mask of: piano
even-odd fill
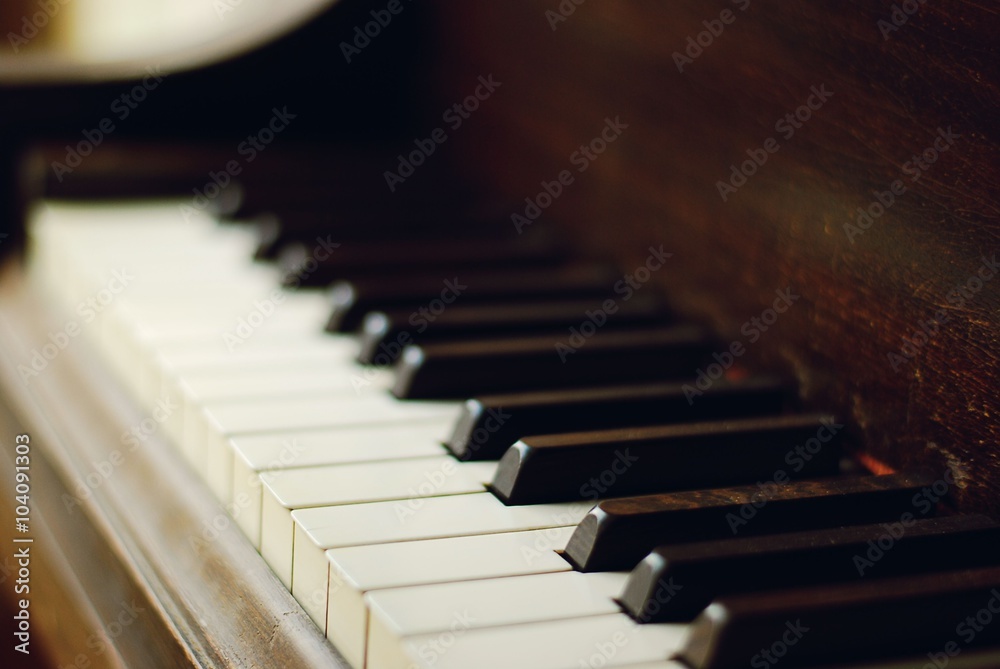
[[[254,42],[170,58],[161,81],[149,58],[67,69],[0,66],[3,231],[0,282],[0,428],[5,538],[0,573],[8,666],[448,668],[973,667],[1000,665],[1000,576],[997,444],[997,82],[996,12],[976,3],[676,2],[666,9],[645,2],[343,3],[279,14]],[[121,120],[108,105],[140,87],[148,94]]]

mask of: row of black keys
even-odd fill
[[[695,386],[692,374],[712,363],[713,344],[699,328],[672,325],[661,303],[648,293],[617,301],[611,287],[623,276],[602,265],[571,263],[558,246],[487,241],[344,245],[320,262],[303,238],[276,232],[272,221],[257,256],[278,258],[288,286],[319,286],[332,282],[330,332],[359,332],[362,363],[397,365],[393,393],[400,398],[470,398],[446,446],[460,459],[500,459],[492,491],[508,505],[574,500],[591,493],[603,499],[575,530],[564,555],[580,571],[633,569],[619,604],[639,622],[697,620],[683,659],[698,667],[737,666],[794,632],[796,664],[839,662],[934,651],[953,642],[965,647],[997,644],[1000,631],[984,627],[971,638],[955,637],[955,626],[988,605],[1000,580],[997,553],[1000,526],[983,516],[933,517],[945,482],[909,475],[841,475],[840,429],[831,415],[787,415],[788,388],[775,379],[715,380]],[[555,345],[607,301],[616,307],[601,327],[585,328],[582,344],[560,359]],[[452,279],[453,305],[441,295],[446,279]],[[275,239],[286,247],[275,253]]]

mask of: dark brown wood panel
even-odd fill
[[[638,267],[654,244],[675,255],[654,277],[680,312],[709,322],[723,337],[746,344],[744,361],[795,373],[807,404],[841,412],[856,426],[855,440],[872,456],[894,467],[925,466],[938,476],[953,472],[963,508],[999,511],[997,324],[1000,320],[1000,280],[981,281],[1000,246],[1000,196],[998,11],[987,4],[954,0],[907,4],[914,14],[894,14],[893,2],[788,2],[781,0],[721,1],[532,2],[474,3],[441,0],[435,6],[437,64],[430,83],[440,94],[428,107],[442,110],[472,92],[477,76],[491,74],[503,84],[449,137],[447,148],[467,172],[522,204],[566,168],[575,179],[533,225],[555,224],[592,246],[612,251],[627,267]],[[629,125],[582,174],[570,155],[600,133],[607,116]],[[766,163],[723,202],[717,183],[773,137]],[[733,11],[731,22],[680,73],[673,57],[726,9]],[[802,296],[755,342],[749,320],[771,306],[779,289]],[[849,235],[844,228],[899,179],[893,203],[861,234]],[[816,87],[833,92],[793,134],[777,122],[808,101]],[[933,164],[915,165],[912,157],[933,146],[940,128],[957,135]],[[562,6],[576,9],[552,29],[546,14]],[[974,290],[967,298],[953,291],[964,286]]]

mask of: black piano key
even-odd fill
[[[405,349],[396,369],[396,378],[392,391],[397,398],[426,399],[467,397],[477,392],[488,393],[547,388],[566,388],[584,384],[643,381],[694,376],[695,369],[713,347],[705,331],[697,327],[646,328],[633,331],[598,331],[578,348],[570,347],[565,334],[410,346]]]
[[[782,484],[774,482],[780,476],[777,470],[773,477],[759,484],[727,488],[689,491],[602,501],[579,523],[567,544],[564,556],[579,571],[603,571],[632,569],[656,547],[661,545],[776,533],[836,526],[898,520],[904,512],[914,512],[914,496],[932,481],[922,476],[903,474],[831,478]]]
[[[613,314],[602,313],[602,299],[487,305],[454,305],[424,316],[410,309],[370,312],[365,318],[359,333],[360,348],[358,363],[386,365],[396,362],[403,346],[412,343],[426,343],[510,334],[565,331],[570,335],[589,319],[587,314],[596,314],[602,327],[614,329],[629,326],[663,324],[669,320],[662,303],[651,295],[636,297],[615,307]],[[598,326],[590,320],[590,327]]]
[[[486,396],[467,400],[452,433],[445,444],[452,453],[464,460],[498,460],[510,445],[525,436],[574,431],[698,421],[723,417],[734,418],[780,412],[790,394],[786,385],[774,378],[752,378],[734,382],[719,380],[695,396],[683,383],[660,383]]]
[[[534,240],[514,239],[411,241],[344,243],[331,252],[318,255],[312,245],[305,243],[291,243],[282,249],[277,259],[282,284],[287,287],[324,287],[336,281],[383,275],[390,272],[435,272],[445,279],[449,274],[467,271],[480,271],[485,268],[545,267],[555,265],[566,259],[565,247],[539,239]]]
[[[730,596],[717,599],[696,619],[680,657],[694,669],[725,669],[750,666],[770,666],[779,660],[791,667],[860,662],[898,657],[920,656],[919,666],[937,666],[968,649],[990,647],[1000,644],[1000,621],[994,620],[1000,612],[1000,566],[815,587]]]
[[[276,260],[284,246],[296,244],[315,250],[321,240],[329,239],[342,245],[365,241],[369,242],[390,238],[395,240],[460,239],[497,239],[509,233],[509,220],[496,220],[493,213],[474,210],[470,213],[436,212],[421,208],[416,212],[382,208],[373,209],[371,202],[363,202],[354,207],[338,208],[335,214],[328,210],[281,209],[281,214],[274,211],[262,212],[245,221],[254,229],[257,240],[254,256],[255,260]]]
[[[740,593],[896,576],[1000,564],[1000,525],[984,515],[968,515],[918,519],[911,514],[891,522],[658,547],[632,571],[618,601],[627,613],[643,623],[688,621],[696,616],[717,597]]]
[[[748,483],[772,477],[777,470],[785,470],[794,479],[838,474],[840,456],[839,441],[842,428],[831,415],[815,414],[717,421],[526,437],[509,448],[500,461],[490,490],[508,505],[577,501],[582,498],[595,500]]]
[[[606,298],[611,296],[614,284],[620,277],[611,266],[601,264],[582,264],[549,269],[475,270],[445,275],[435,271],[404,274],[388,272],[383,276],[336,282],[330,289],[331,314],[325,329],[330,332],[349,332],[357,330],[367,312],[392,309],[407,309],[430,320],[420,312],[421,308],[431,314],[460,300],[459,304],[507,303],[513,301],[550,301],[554,299],[587,298]]]

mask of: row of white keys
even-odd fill
[[[264,488],[261,521],[261,553],[287,587],[293,590],[293,556],[294,526],[292,514],[295,510],[379,502],[393,502],[398,517],[403,518],[423,506],[424,498],[483,493],[497,465],[492,462],[459,462],[441,449],[441,455],[371,463],[341,464],[264,472],[260,475]],[[322,627],[325,608],[315,616]],[[323,560],[318,551],[317,560]]]
[[[308,468],[332,465],[399,460],[441,455],[444,451],[439,440],[450,426],[450,420],[437,418],[398,425],[344,427],[233,436],[229,441],[234,457],[231,509],[239,525],[257,549],[261,550],[261,532],[263,495],[261,475],[268,470],[277,473],[294,468]]]
[[[288,564],[293,592],[322,627],[338,611],[350,624],[329,626],[331,635],[345,633],[344,649],[354,648],[354,665],[362,667],[369,616],[362,593],[388,597],[377,609],[373,630],[390,630],[397,642],[384,644],[389,658],[397,650],[419,664],[423,635],[438,635],[431,625],[411,627],[390,615],[407,596],[405,586],[452,581],[449,602],[461,601],[464,587],[474,594],[497,587],[496,582],[471,580],[570,569],[555,552],[590,504],[508,508],[481,489],[492,473],[492,464],[467,463],[429,494],[454,495],[421,499],[420,474],[443,474],[446,460],[436,439],[452,421],[454,405],[443,411],[400,417],[370,407],[415,406],[382,397],[369,406],[368,395],[384,389],[386,375],[365,386],[370,392],[332,382],[337,390],[307,371],[280,372],[296,365],[294,354],[281,353],[284,336],[275,336],[273,348],[263,327],[245,342],[252,355],[219,356],[220,328],[242,312],[238,308],[223,312],[226,317],[211,318],[219,300],[208,294],[197,308],[182,304],[171,317],[157,323],[160,305],[127,309],[123,338],[132,337],[140,360],[161,378],[145,386],[146,403],[172,391],[185,400],[184,425],[196,425],[187,417],[196,414],[205,418],[203,434],[194,440],[206,444],[209,481],[224,502],[246,493],[249,507],[271,508],[279,522],[267,525],[269,535],[292,538],[274,544]],[[539,610],[526,601],[520,615],[514,606],[482,612],[482,628],[470,629],[451,656],[462,667],[462,658],[494,624],[516,636],[525,611]],[[589,606],[559,608],[528,614],[527,620],[539,621],[568,616],[600,618],[612,607],[609,582],[595,586],[602,596],[577,593]],[[299,381],[326,390],[322,401],[300,412],[286,393]],[[158,333],[186,314],[205,318],[195,332],[162,337]],[[352,353],[328,358],[324,372],[356,374]],[[422,578],[419,570],[389,569],[389,579],[374,572],[393,563],[391,555],[404,556],[407,565],[428,565]],[[245,384],[210,381],[235,358],[240,359],[238,376]],[[273,330],[298,342],[310,339],[308,331],[282,325],[276,312]],[[338,484],[326,491],[315,474],[294,467],[322,465]],[[301,436],[308,444],[290,463],[282,460],[283,449]],[[365,562],[375,570],[368,579],[349,559],[370,550]],[[261,512],[241,513],[239,525],[261,529]],[[528,535],[537,537],[530,545],[549,544],[554,531],[566,536],[539,552],[524,545]],[[498,547],[521,539],[520,549],[504,562]],[[565,582],[593,582],[582,574],[564,573]],[[428,546],[440,553],[445,544],[452,560],[431,557]],[[268,472],[266,492],[255,484],[261,472]],[[568,585],[525,589],[558,593]],[[640,657],[621,653],[615,665]],[[267,389],[267,377],[282,379]],[[327,601],[331,582],[340,584]],[[348,586],[348,578],[359,579],[359,587]],[[392,425],[371,425],[392,419],[400,421]],[[401,463],[388,460],[395,456],[411,458]],[[363,462],[386,459],[382,466]],[[507,577],[513,591],[520,587]],[[614,625],[624,624],[617,613]],[[307,354],[302,365],[312,366]]]
[[[329,563],[326,628],[328,637],[354,666],[371,669],[422,666],[428,640],[456,637],[456,623],[463,632],[512,625],[536,624],[602,615],[607,638],[613,643],[621,632],[619,643],[630,643],[635,635],[644,640],[632,649],[642,654],[618,653],[618,645],[609,646],[613,651],[599,666],[669,658],[683,638],[684,625],[649,625],[660,631],[637,632],[635,623],[619,610],[612,598],[620,593],[628,574],[620,573],[578,574],[556,551],[563,549],[573,527],[331,549],[325,553]],[[583,640],[572,633],[573,627],[558,625],[555,637],[512,629],[517,645],[533,639],[533,645],[560,644],[560,634],[569,641],[559,658],[571,659]],[[305,572],[296,574],[295,596],[307,608],[320,605],[323,580],[304,582]],[[493,635],[472,634],[460,643],[470,649],[492,642]],[[511,663],[505,666],[522,666],[519,660],[505,656]],[[437,661],[432,653],[427,667]]]
[[[176,385],[172,386],[179,393],[177,418],[170,433],[177,443],[187,443],[182,429],[197,430],[199,422],[204,420],[202,407],[226,401],[257,399],[272,396],[312,395],[331,392],[365,394],[388,390],[392,381],[392,374],[387,370],[374,370],[365,385],[360,385],[353,375],[344,375],[342,363],[311,360],[303,360],[249,368],[242,367],[220,371],[216,366],[196,368],[178,375]],[[170,391],[164,387],[164,395]]]
[[[515,576],[572,571],[571,566],[554,551],[564,548],[573,530],[571,524],[546,529],[434,539],[330,549],[325,554],[329,569],[328,584],[322,581],[316,589],[307,592],[300,586],[299,602],[305,601],[312,606],[327,601],[326,626],[327,636],[355,668],[364,666],[369,618],[365,596],[374,591],[433,584]]]
[[[568,526],[577,524],[591,507],[592,503],[574,503],[513,507],[506,506],[490,492],[463,495],[301,509],[293,511],[294,537],[292,546],[276,546],[286,552],[273,561],[272,566],[284,571],[290,563],[292,592],[321,628],[325,627],[326,603],[314,594],[329,587],[329,562],[325,551],[334,548],[365,546],[439,538],[492,534]],[[469,560],[485,559],[483,555],[468,555]],[[267,537],[262,535],[262,542],[266,543]]]
[[[449,631],[411,637],[405,640],[401,654],[384,658],[376,657],[380,664],[370,665],[368,669],[467,669],[472,666],[478,669],[577,669],[581,667],[680,668],[684,666],[666,660],[681,649],[687,636],[687,626],[678,624],[637,624],[622,613],[604,615],[523,623],[514,625],[470,630],[463,633]]]
[[[369,610],[367,654],[365,666],[369,669],[384,669],[409,666],[411,662],[406,646],[410,637],[464,633],[470,630],[598,615],[617,614],[619,610],[613,599],[621,592],[628,575],[623,572],[585,574],[571,571],[417,586],[371,591],[364,597]]]
[[[348,393],[327,393],[301,397],[279,397],[213,404],[203,408],[208,431],[204,441],[195,444],[194,448],[206,448],[207,464],[205,471],[208,483],[221,499],[227,501],[231,499],[235,456],[232,446],[233,438],[242,434],[281,432],[321,428],[402,424],[439,419],[448,424],[454,423],[458,412],[458,405],[453,402],[398,402],[387,394],[373,393],[361,396]]]

